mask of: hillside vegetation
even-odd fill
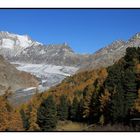
[[[17,110],[20,114],[22,120],[23,126],[24,131],[57,131],[58,129],[64,131],[73,131],[75,130],[67,129],[70,124],[66,124],[66,122],[74,122],[76,125],[76,132],[79,125],[84,126],[86,125],[86,129],[81,129],[78,131],[112,131],[131,131],[140,131],[139,125],[132,124],[131,119],[140,117],[140,48],[138,47],[126,48],[126,55],[121,59],[113,65],[109,67],[91,71],[82,72],[75,75],[67,78],[62,81],[62,83],[52,88],[46,92],[41,94],[37,94],[31,99],[29,103],[23,105],[17,108]],[[66,129],[61,127],[62,121],[65,125]],[[8,128],[2,129],[0,126],[0,130],[4,131]],[[88,130],[88,126],[94,126],[89,129]],[[4,116],[0,115],[0,119]],[[21,131],[20,127],[17,131]],[[15,130],[14,126],[12,130]]]

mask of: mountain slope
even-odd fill
[[[36,78],[32,75],[28,73],[19,71],[11,64],[7,61],[1,56],[0,57],[0,94],[3,94],[5,91],[6,90],[10,87],[12,91],[14,91],[21,88],[25,88],[33,86],[37,86],[38,84],[38,82]]]
[[[33,45],[30,47],[24,49],[20,54],[20,55],[15,56],[11,58],[13,62],[17,61],[20,62],[36,64],[47,64],[58,65],[63,66],[61,65],[70,66],[78,66],[83,60],[84,58],[85,57],[79,54],[75,54],[71,48],[66,44],[59,44],[57,45],[47,45],[49,46],[43,45]]]
[[[107,67],[113,64],[117,61],[122,57],[124,56],[126,52],[126,48],[131,47],[139,47],[140,45],[140,33],[138,33],[133,36],[127,41],[126,41],[121,40],[115,41],[109,45],[99,50],[93,54],[89,56],[87,62],[86,60],[86,64],[82,64],[80,69],[79,71],[89,70],[93,69],[97,69],[103,67]]]
[[[27,105],[25,109],[26,115],[30,109],[34,110],[34,115],[30,115],[30,120],[45,120],[49,120],[47,116],[43,115],[42,111],[45,107],[44,102],[46,103],[48,98],[52,98],[55,105],[58,110],[53,111],[57,114],[58,121],[62,121],[66,122],[66,120],[70,120],[74,122],[83,122],[91,125],[86,131],[111,131],[115,125],[114,131],[140,131],[139,123],[135,122],[136,124],[132,126],[133,122],[132,121],[138,118],[140,114],[140,103],[139,105],[140,97],[139,93],[140,89],[140,47],[126,48],[126,55],[117,62],[111,66],[107,68],[89,71],[79,73],[65,79],[64,79],[62,83],[39,95],[35,95],[33,99]],[[65,119],[61,118],[60,113],[64,114],[63,109],[61,112],[60,108],[65,108],[68,114]],[[41,128],[43,125],[42,121],[35,121],[36,125],[38,125],[43,132],[45,130]],[[52,131],[56,131],[53,127]],[[40,109],[43,105],[43,109],[41,110]],[[65,130],[61,129],[60,132]],[[46,105],[50,105],[50,103]],[[70,131],[71,129],[67,130]]]

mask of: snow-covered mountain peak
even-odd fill
[[[16,34],[3,31],[1,31],[0,34],[0,54],[5,56],[7,59],[7,57],[16,56],[19,54],[25,49],[32,46],[32,45],[36,46],[37,45],[42,45],[42,44],[38,42],[33,40],[27,35],[20,35]]]
[[[69,47],[68,43],[56,44],[45,45],[33,40],[27,35],[20,35],[3,31],[1,31],[0,34],[0,55],[2,55],[8,60],[12,62],[26,62],[34,64],[38,64],[41,63],[59,65],[73,66],[78,65],[79,62],[82,61],[80,56],[74,53],[74,51]]]
[[[0,47],[3,48],[7,48],[12,49],[17,46],[18,47],[22,48],[26,48],[32,45],[32,44],[36,45],[37,44],[41,44],[41,43],[34,41],[27,35],[20,35],[12,33],[1,31],[0,34]]]

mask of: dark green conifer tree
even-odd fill
[[[57,121],[57,114],[56,105],[54,101],[52,94],[51,96],[50,96],[45,100],[43,101],[38,110],[37,115],[37,123],[39,126],[42,132],[43,131],[53,131],[55,129]]]
[[[78,122],[82,122],[83,120],[83,100],[82,98],[78,104],[77,116],[77,120]]]
[[[72,121],[77,121],[77,117],[78,107],[78,102],[77,97],[74,97],[73,102],[71,106],[70,113],[70,117]]]
[[[125,76],[124,81],[125,79],[124,83],[125,93],[125,108],[124,113],[126,113],[129,117],[130,113],[129,115],[132,106],[133,106],[134,101],[137,97],[137,86],[136,79],[136,75],[133,69],[131,67],[129,70],[128,68],[125,72]]]
[[[108,72],[109,74],[105,82],[105,86],[109,91],[111,94],[111,100],[109,104],[111,105],[109,105],[110,109],[109,107],[110,120],[112,120],[112,122],[122,122],[125,117],[124,110],[124,89],[123,85],[124,71],[123,65],[121,63],[119,64],[114,64],[113,66],[109,67]]]
[[[125,117],[124,110],[124,96],[122,92],[114,92],[114,96],[113,94],[111,99],[110,106],[110,113],[111,119],[113,123],[119,122],[123,122]]]
[[[59,104],[57,109],[57,113],[59,120],[67,120],[68,118],[68,106],[67,99],[65,95],[62,95],[60,98],[60,104]]]

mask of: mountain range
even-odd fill
[[[32,40],[28,35],[18,35],[2,31],[1,33],[0,31],[0,54],[10,61],[15,61],[27,63],[38,64],[42,63],[47,64],[60,65],[73,66],[77,66],[82,63],[82,62],[87,56],[74,53],[74,51],[69,47],[67,43],[51,45],[45,45],[36,41]]]
[[[94,69],[102,67],[106,67],[113,64],[113,63],[121,58],[125,53],[126,48],[136,46],[136,47],[140,45],[140,33],[138,33],[131,37],[128,41],[118,40],[113,42],[107,46],[104,47],[96,52],[92,54],[84,54],[86,55],[79,54],[74,52],[67,43],[46,45],[43,44],[33,40],[32,38],[27,35],[19,35],[7,32],[0,32],[0,54],[4,56],[5,58],[11,62],[31,63],[32,64],[48,64],[60,66],[70,66],[79,67],[79,69]],[[88,46],[84,46],[87,47],[88,49]]]
[[[6,60],[1,57],[0,62],[5,64],[4,69],[0,71],[0,75],[4,75],[3,72],[7,72],[7,75],[12,75],[16,80],[12,80],[11,76],[10,77],[11,79],[7,79],[11,82],[9,83],[7,80],[6,84],[17,89],[17,90],[28,87],[27,85],[39,88],[40,93],[41,92],[59,83],[66,77],[82,71],[97,69],[104,67],[108,67],[116,62],[125,55],[126,48],[131,47],[136,47],[140,46],[140,33],[138,33],[133,36],[127,41],[119,40],[115,41],[94,53],[92,54],[79,54],[74,52],[67,43],[59,44],[54,44],[46,45],[36,41],[27,35],[20,35],[2,31],[0,33],[0,53]],[[33,84],[24,84],[31,78],[24,76],[24,82],[17,77],[21,71],[26,73],[27,75],[27,71],[31,76],[35,76],[37,77],[30,80],[35,82]],[[18,79],[23,83],[21,84],[17,84],[14,82]],[[0,83],[0,84],[2,88],[2,83]],[[36,81],[37,78],[38,84]],[[87,47],[89,46],[84,46]]]

